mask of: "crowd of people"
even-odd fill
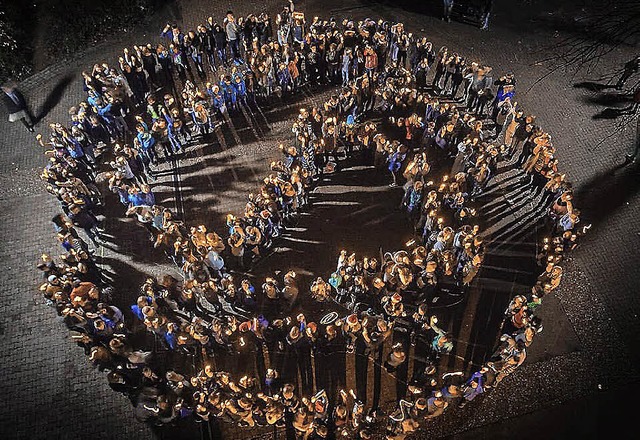
[[[267,13],[236,19],[230,11],[220,25],[210,17],[197,30],[184,33],[172,24],[162,30],[163,43],[125,49],[115,68],[103,63],[82,74],[88,98],[70,110],[70,125],[53,124],[47,141],[37,137],[49,160],[41,175],[48,191],[58,199],[62,213],[52,218],[57,237],[65,252],[59,261],[44,254],[39,265],[45,280],[40,289],[95,365],[106,372],[111,387],[129,396],[140,419],[161,425],[188,416],[202,422],[221,417],[243,426],[283,426],[298,439],[370,438],[382,421],[387,439],[402,439],[455,404],[461,407],[496,385],[525,361],[526,349],[542,326],[534,310],[558,285],[562,276],[561,259],[581,235],[580,214],[571,203],[571,187],[559,170],[550,137],[515,102],[516,79],[510,74],[493,80],[490,67],[468,61],[445,46],[436,52],[430,42],[384,20],[307,20],[289,3],[272,23]],[[439,375],[439,359],[453,351],[456,338],[440,327],[430,308],[431,299],[443,293],[462,295],[480,269],[487,246],[479,225],[475,203],[497,171],[498,161],[513,161],[522,167],[533,188],[532,194],[548,211],[549,232],[538,258],[544,269],[531,291],[515,297],[507,308],[498,347],[486,363],[476,366],[469,377],[460,372]],[[321,105],[301,109],[292,124],[293,141],[280,145],[282,158],[273,162],[259,189],[249,195],[243,214],[227,216],[227,230],[220,235],[204,225],[189,226],[168,208],[157,204],[153,190],[157,164],[183,151],[230,120],[235,112],[257,108],[264,100],[295,93],[306,84],[331,84],[340,88]],[[374,166],[372,171],[404,190],[401,207],[414,228],[414,239],[402,250],[364,258],[342,250],[333,274],[315,279],[307,289],[293,270],[255,285],[232,268],[246,270],[269,250],[299,212],[309,207],[311,190],[324,175],[339,172],[347,159]],[[153,244],[175,263],[179,277],[147,278],[130,310],[114,305],[111,282],[92,255],[106,238],[98,213],[109,200],[97,176],[105,174],[107,187],[123,205],[123,211],[145,227]],[[396,408],[383,419],[380,407],[382,368],[396,377]],[[158,363],[158,350],[200,358],[196,372]],[[347,390],[347,356],[355,356],[355,390]],[[136,343],[139,331],[153,336],[154,349],[143,350]],[[312,297],[315,306],[296,314],[301,295]],[[369,397],[368,370],[374,368],[373,394]],[[435,169],[447,171],[445,176],[434,178]],[[382,122],[372,122],[371,115],[383,115]],[[77,231],[83,229],[91,245]]]

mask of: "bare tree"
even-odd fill
[[[579,12],[574,16],[564,17],[562,23],[564,28],[554,43],[540,50],[541,57],[535,64],[547,66],[547,71],[529,86],[529,90],[554,73],[561,71],[574,77],[579,73],[592,73],[603,63],[610,62],[610,55],[623,48],[637,49],[640,43],[640,0],[585,0],[581,7],[574,8]],[[595,115],[593,119],[617,119],[616,131],[640,124],[638,117],[640,106],[636,101],[640,87],[640,75],[637,71],[629,70],[633,63],[632,59],[628,64],[606,66],[604,74],[590,82],[580,83],[573,85],[599,92],[609,89],[625,89],[616,94],[620,102],[632,102],[627,107],[619,108],[607,107]],[[603,145],[608,136],[590,148],[591,152]],[[640,51],[635,52],[640,56]]]
[[[596,68],[606,55],[624,46],[629,47],[637,47],[640,42],[640,2],[636,0],[602,0],[595,2],[587,2],[582,9],[582,14],[574,17],[563,37],[544,50],[547,55],[537,62],[549,66],[551,73],[561,69],[591,71]],[[612,79],[617,72],[612,72]]]

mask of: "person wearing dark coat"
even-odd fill
[[[481,29],[483,30],[487,30],[489,25],[489,20],[493,5],[494,0],[485,0],[484,4],[482,8],[481,25],[482,23]]]
[[[21,92],[16,88],[14,84],[8,84],[1,87],[3,92],[2,97],[5,106],[9,113],[9,122],[15,122],[20,120],[30,132],[34,132],[34,122],[25,99]]]
[[[324,389],[329,397],[331,402],[335,402],[338,391],[346,386],[346,341],[341,331],[334,324],[327,325],[323,333],[318,339],[316,352],[318,356],[315,360],[316,370],[317,384],[317,389]]]
[[[226,45],[227,47],[227,37],[226,33],[224,29],[220,24],[214,23],[212,29],[212,34],[214,38],[217,57],[220,63],[226,67],[228,65],[227,60]]]

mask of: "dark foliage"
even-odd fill
[[[22,1],[0,0],[0,83],[9,79],[20,80],[33,72],[34,51],[44,55],[45,64],[49,64],[121,32],[130,32],[138,25],[143,24],[160,5],[171,0],[46,0]],[[36,40],[40,40],[44,47],[37,46]],[[45,38],[37,38],[38,34]]]
[[[108,1],[92,0],[46,0],[42,6],[48,11],[42,17],[47,20],[46,27],[49,37],[48,55],[53,58],[69,55],[88,45],[95,44],[114,34],[131,31],[138,24],[142,22],[150,15],[156,4],[156,0],[112,0]]]
[[[31,61],[32,49],[30,45],[31,36],[30,31],[30,27],[23,24],[33,18],[33,8],[25,2],[20,2],[0,1],[0,84],[10,78],[19,79],[24,77],[32,72]]]

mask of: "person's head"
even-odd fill
[[[8,94],[14,92],[16,89],[17,84],[16,83],[12,81],[8,81],[0,87],[4,92]]]
[[[96,319],[94,322],[94,327],[95,327],[97,331],[103,331],[106,329],[106,325],[104,321],[101,319]]]
[[[288,383],[283,386],[282,390],[282,394],[285,399],[289,399],[293,398],[294,394],[294,385]]]

